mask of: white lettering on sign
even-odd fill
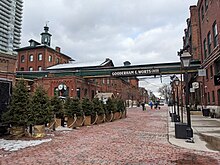
[[[134,76],[143,75],[158,74],[160,73],[159,69],[139,69],[141,70],[136,70],[120,71],[115,71],[111,72],[111,75],[114,76]]]

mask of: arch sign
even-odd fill
[[[120,77],[125,76],[123,77],[135,76],[139,76],[150,75],[159,74],[160,72],[160,70],[158,69],[135,69],[131,70],[125,70],[113,71],[111,72],[111,76],[116,77]]]

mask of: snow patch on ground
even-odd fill
[[[22,140],[10,140],[0,139],[0,149],[3,149],[9,151],[15,151],[31,146],[35,146],[41,144],[45,142],[48,142],[52,140],[52,139],[35,140],[26,141]]]

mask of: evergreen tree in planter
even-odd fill
[[[112,113],[116,112],[117,108],[116,107],[115,100],[112,98],[108,98],[108,99],[106,103],[106,110],[105,108],[106,120],[108,121],[112,121],[113,119]]]
[[[82,126],[83,122],[83,113],[80,100],[77,98],[73,99],[71,99],[71,103],[70,101],[68,112],[67,110],[66,114],[68,117],[68,121],[67,123],[68,127],[72,127],[73,128],[77,127]]]
[[[63,118],[64,116],[63,104],[62,100],[61,100],[56,96],[55,96],[51,98],[51,108],[53,109],[51,109],[53,113],[54,114],[55,114],[57,118]]]
[[[73,117],[73,111],[71,107],[72,102],[73,100],[69,97],[67,97],[64,104],[64,112],[67,117]]]
[[[97,115],[101,115],[105,113],[104,110],[102,103],[98,98],[94,98],[93,101],[93,112],[99,114]]]
[[[84,113],[85,116],[91,116],[93,113],[93,107],[91,101],[87,98],[83,98],[82,103],[82,109]]]
[[[124,112],[126,108],[125,109],[125,104],[123,100],[119,98],[117,100],[117,111],[120,112]]]
[[[37,125],[42,125],[47,123],[50,122],[53,116],[52,109],[50,104],[49,99],[46,93],[42,87],[38,87],[35,92],[33,96],[32,95],[31,106],[31,114],[32,124]]]
[[[53,97],[52,97],[50,101],[51,103],[51,108],[53,109],[51,109],[55,119],[56,122],[57,123],[53,125],[53,129],[54,131],[56,126],[57,127],[62,124],[61,123],[61,121],[59,125],[58,123],[57,125],[58,121],[57,119],[56,121],[56,118],[60,119],[64,119],[64,112],[63,105],[63,101],[56,96],[55,96]]]
[[[117,112],[120,112],[121,114],[119,118],[124,117],[125,117],[125,111],[126,109],[124,101],[122,99],[118,98],[117,101]],[[124,115],[124,116],[123,117],[123,115]]]
[[[13,91],[10,103],[9,104],[7,111],[4,112],[2,116],[2,121],[8,124],[11,124],[13,128],[14,127],[20,127],[21,129],[20,131],[22,132],[23,131],[22,135],[24,135],[24,131],[27,126],[29,119],[30,101],[29,94],[24,81],[23,80],[19,80],[21,81],[18,81],[13,89]],[[14,134],[16,130],[13,129],[12,129],[11,133]],[[14,132],[12,131],[14,130]]]
[[[78,98],[74,98],[76,99],[73,99],[70,106],[72,110],[72,116],[73,118],[75,113],[77,117],[82,116],[83,116],[83,112],[81,104],[79,99]]]
[[[112,111],[113,113],[117,111],[116,103],[115,99],[111,98],[109,98],[106,103],[106,114],[110,114]]]
[[[104,116],[105,110],[104,112],[103,102],[98,99],[99,98],[94,98],[93,101],[93,109],[94,113],[98,115],[99,116],[96,116],[95,115],[95,119],[97,117],[96,121],[97,124],[102,123],[104,120]]]
[[[89,126],[87,125],[91,125],[91,115],[95,114],[93,112],[93,107],[91,101],[87,98],[83,98],[82,103],[82,109],[84,113],[85,117],[84,125]]]

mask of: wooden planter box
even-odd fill
[[[104,114],[100,115],[99,115],[97,120],[96,123],[97,124],[103,123],[104,121]]]
[[[10,134],[17,137],[21,137],[25,135],[25,128],[23,127],[21,127],[17,126],[19,127],[14,127],[10,128]]]
[[[126,118],[127,117],[126,114],[126,109],[122,114],[122,118]]]
[[[112,118],[112,114],[106,114],[106,121],[109,122],[113,121],[114,116],[114,114]]]
[[[45,130],[45,125],[34,125],[33,136],[37,138],[40,138],[45,136],[46,135]]]
[[[118,120],[120,117],[120,112],[115,112],[114,115],[113,120]]]
[[[91,124],[91,116],[85,116],[84,126],[90,126]]]
[[[55,120],[55,128],[59,127],[60,125],[61,127],[61,119],[57,118]],[[53,128],[53,126],[52,126],[54,122],[53,120],[52,122],[50,122],[48,126],[49,128]]]
[[[72,125],[72,128],[81,127],[83,124],[83,117],[82,116],[78,116],[75,123]],[[68,128],[74,121],[74,118],[68,118],[67,123]]]

